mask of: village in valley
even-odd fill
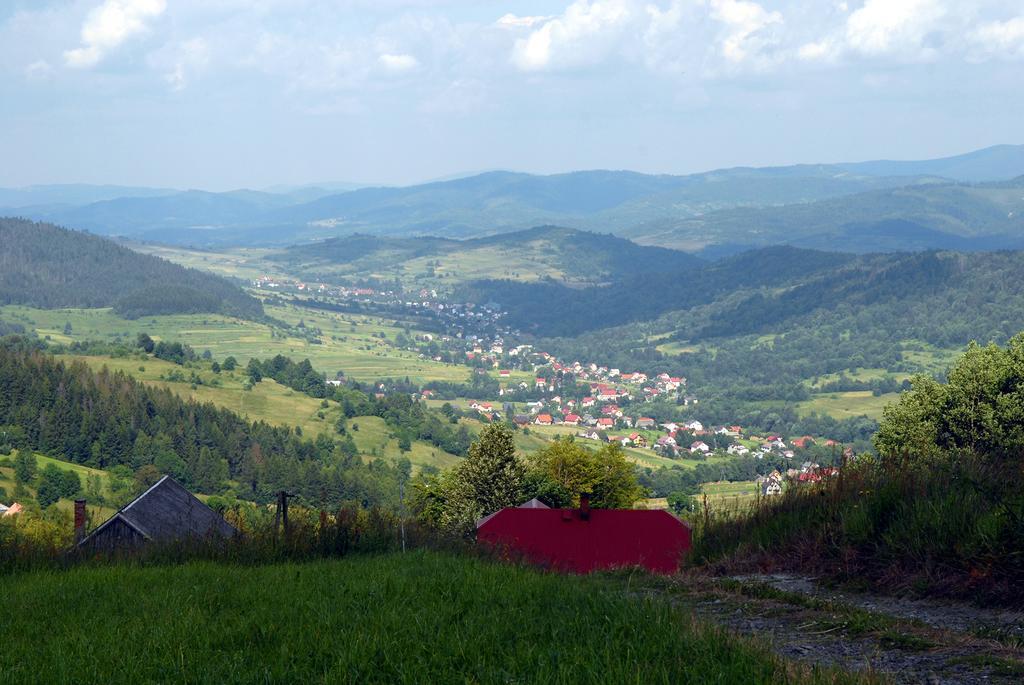
[[[756,459],[779,458],[792,465],[783,471],[776,469],[757,480],[760,495],[770,496],[781,494],[784,482],[815,483],[838,473],[838,467],[821,465],[812,460],[799,460],[798,454],[818,445],[819,440],[807,435],[789,439],[776,435],[746,434],[740,425],[706,426],[697,419],[661,422],[643,414],[644,405],[658,399],[667,400],[683,407],[692,407],[700,403],[698,397],[686,393],[686,378],[669,376],[665,373],[649,376],[642,372],[622,372],[618,369],[577,362],[564,364],[546,352],[536,352],[528,344],[509,349],[509,357],[528,360],[547,375],[534,377],[532,386],[528,381],[510,382],[500,387],[498,393],[502,400],[500,410],[492,402],[472,401],[466,406],[489,422],[508,418],[521,429],[558,426],[576,429],[571,435],[582,440],[616,444],[626,448],[647,449],[667,458],[705,459],[710,456],[723,455]],[[820,446],[841,453],[844,458],[853,457],[852,450],[831,439],[820,440]],[[510,379],[512,372],[507,369],[498,369],[499,379]],[[500,343],[489,349],[490,356],[502,354]],[[517,398],[529,394],[532,398],[520,403]],[[574,397],[565,394],[566,386],[574,391]],[[580,390],[589,393],[579,398]],[[521,403],[523,412],[515,411]]]
[[[411,318],[419,327],[437,332],[411,333],[395,343],[425,360],[465,366],[472,370],[477,393],[473,398],[455,397],[459,409],[485,423],[508,421],[523,430],[545,431],[597,444],[617,444],[630,450],[644,450],[669,460],[703,460],[733,457],[768,462],[778,467],[760,468],[755,490],[762,496],[778,495],[786,485],[814,483],[838,474],[840,465],[854,456],[852,448],[827,436],[759,434],[746,431],[742,425],[706,425],[697,418],[700,398],[688,390],[686,377],[661,373],[630,372],[592,362],[565,361],[528,343],[512,344],[525,336],[501,323],[505,315],[498,303],[477,304],[452,301],[436,290],[424,288],[404,290],[398,285],[362,284],[331,285],[263,276],[250,284],[256,288],[291,294],[293,303]],[[678,407],[672,418],[647,416],[644,408],[656,402]],[[417,399],[438,402],[441,394],[428,384],[419,391]],[[385,381],[375,388],[382,393],[392,390]],[[333,386],[345,382],[343,377],[326,381]]]

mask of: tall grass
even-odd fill
[[[716,517],[709,512],[697,516],[695,546],[689,562],[717,567],[798,568],[830,574],[844,580],[863,581],[893,590],[953,596],[1018,604],[1024,602],[1018,591],[1024,584],[1024,494],[1019,461],[986,462],[970,455],[960,454],[922,461],[878,461],[867,459],[854,463],[820,485],[792,487],[779,497],[758,499],[746,512]]]
[[[800,671],[750,644],[695,625],[690,617],[667,602],[627,596],[613,581],[599,577],[562,576],[456,555],[419,551],[406,554],[367,555],[337,560],[246,566],[208,562],[143,567],[116,565],[27,573],[9,578],[0,599],[0,615],[5,619],[0,668],[5,683],[136,682],[243,683],[265,682],[400,683],[688,683],[852,682],[850,677]]]
[[[140,546],[111,551],[87,547],[75,548],[69,519],[63,529],[38,519],[13,517],[0,523],[0,574],[41,569],[59,569],[85,564],[128,563],[137,565],[154,564],[174,564],[197,560],[204,560],[246,565],[337,557],[360,553],[376,553],[419,548],[450,549],[459,543],[441,537],[409,521],[403,521],[392,512],[375,508],[343,507],[331,513],[291,506],[287,531],[276,521],[271,509],[243,505],[225,512],[225,517],[239,532],[232,538],[187,539],[162,542],[148,542]]]

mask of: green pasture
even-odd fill
[[[851,682],[852,676],[814,673],[771,655],[767,648],[694,620],[689,610],[664,598],[627,591],[619,577],[583,577],[555,574],[463,556],[411,551],[324,561],[243,566],[205,562],[150,566],[130,565],[84,566],[68,570],[24,572],[8,579],[0,596],[0,614],[6,618],[0,664],[5,683],[106,683],[177,682],[200,683],[686,683]]]
[[[338,370],[357,380],[370,381],[386,377],[409,378],[417,382],[440,381],[465,382],[469,375],[468,367],[440,363],[420,358],[416,353],[398,350],[375,335],[384,333],[391,342],[401,330],[373,317],[324,313],[293,306],[267,306],[267,314],[295,325],[301,321],[309,328],[319,328],[321,344],[314,344],[304,338],[287,335],[269,325],[220,315],[167,315],[128,320],[118,316],[110,309],[67,309],[45,310],[9,305],[0,307],[0,320],[21,324],[56,342],[66,343],[94,340],[123,340],[131,343],[139,332],[146,332],[152,339],[187,343],[200,352],[207,350],[218,360],[233,355],[244,365],[251,357],[264,359],[280,354],[300,360],[308,357],[315,367],[332,377]],[[70,334],[63,333],[68,322],[72,325]]]
[[[875,397],[871,391],[850,391],[848,392],[824,393],[816,394],[809,400],[797,404],[797,411],[804,415],[814,412],[829,415],[837,419],[841,419],[865,415],[871,418],[880,419],[885,406],[896,401],[900,393],[888,393]]]

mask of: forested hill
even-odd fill
[[[261,303],[228,280],[196,270],[185,268],[153,256],[142,255],[106,239],[48,224],[10,218],[0,218],[0,303],[29,305],[44,308],[75,307],[113,307],[117,313],[129,318],[150,315],[180,313],[219,313],[251,318],[263,316]]]
[[[270,255],[269,259],[313,281],[332,274],[386,273],[392,270],[421,268],[453,282],[470,279],[474,273],[490,276],[503,270],[521,272],[519,281],[550,276],[555,280],[585,284],[607,282],[641,270],[659,273],[697,268],[705,263],[702,259],[681,251],[651,246],[642,246],[612,235],[554,226],[540,226],[529,229],[469,240],[458,240],[433,237],[391,238],[359,234],[297,245]]]
[[[366,501],[375,504],[393,504],[398,488],[399,470],[381,461],[371,464],[341,453],[333,439],[321,436],[316,440],[302,439],[288,427],[273,427],[261,422],[252,423],[225,409],[182,399],[169,390],[147,386],[120,372],[94,371],[82,363],[63,364],[48,354],[31,348],[23,339],[8,339],[0,343],[0,422],[14,446],[39,451],[56,458],[105,470],[122,466],[134,471],[141,482],[159,474],[170,474],[191,489],[210,494],[226,493],[233,480],[232,492],[239,497],[264,502],[281,490],[298,493],[304,502],[328,505]]]
[[[478,282],[462,291],[463,296],[480,301],[494,300],[509,312],[509,324],[540,336],[571,336],[633,322],[645,322],[672,312],[700,312],[676,317],[680,322],[674,337],[678,340],[696,341],[741,335],[778,333],[823,317],[848,316],[850,325],[862,328],[885,321],[895,339],[913,338],[944,346],[960,346],[972,339],[1001,341],[1024,329],[1024,282],[1017,276],[1024,271],[1024,252],[875,254],[859,256],[775,247],[744,253],[686,273],[645,275],[623,279],[607,287],[572,289],[551,283],[531,284],[496,281]]]
[[[651,320],[667,312],[708,304],[737,292],[754,289],[787,287],[799,283],[809,275],[841,267],[856,258],[851,255],[830,253],[786,247],[774,247],[745,253],[692,269],[660,273],[648,271],[641,263],[626,276],[606,286],[578,289],[555,283],[522,283],[503,280],[486,280],[470,283],[458,289],[458,297],[475,302],[496,302],[509,313],[509,324],[524,331],[542,336],[569,336],[628,323]]]

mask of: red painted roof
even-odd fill
[[[691,533],[689,527],[666,511],[650,510],[591,510],[586,518],[578,509],[526,509],[508,508],[500,511],[478,527],[478,542],[502,549],[509,558],[524,558],[531,562],[564,571],[583,573],[606,568],[640,566],[657,573],[673,573],[677,571],[683,554],[691,548]]]

